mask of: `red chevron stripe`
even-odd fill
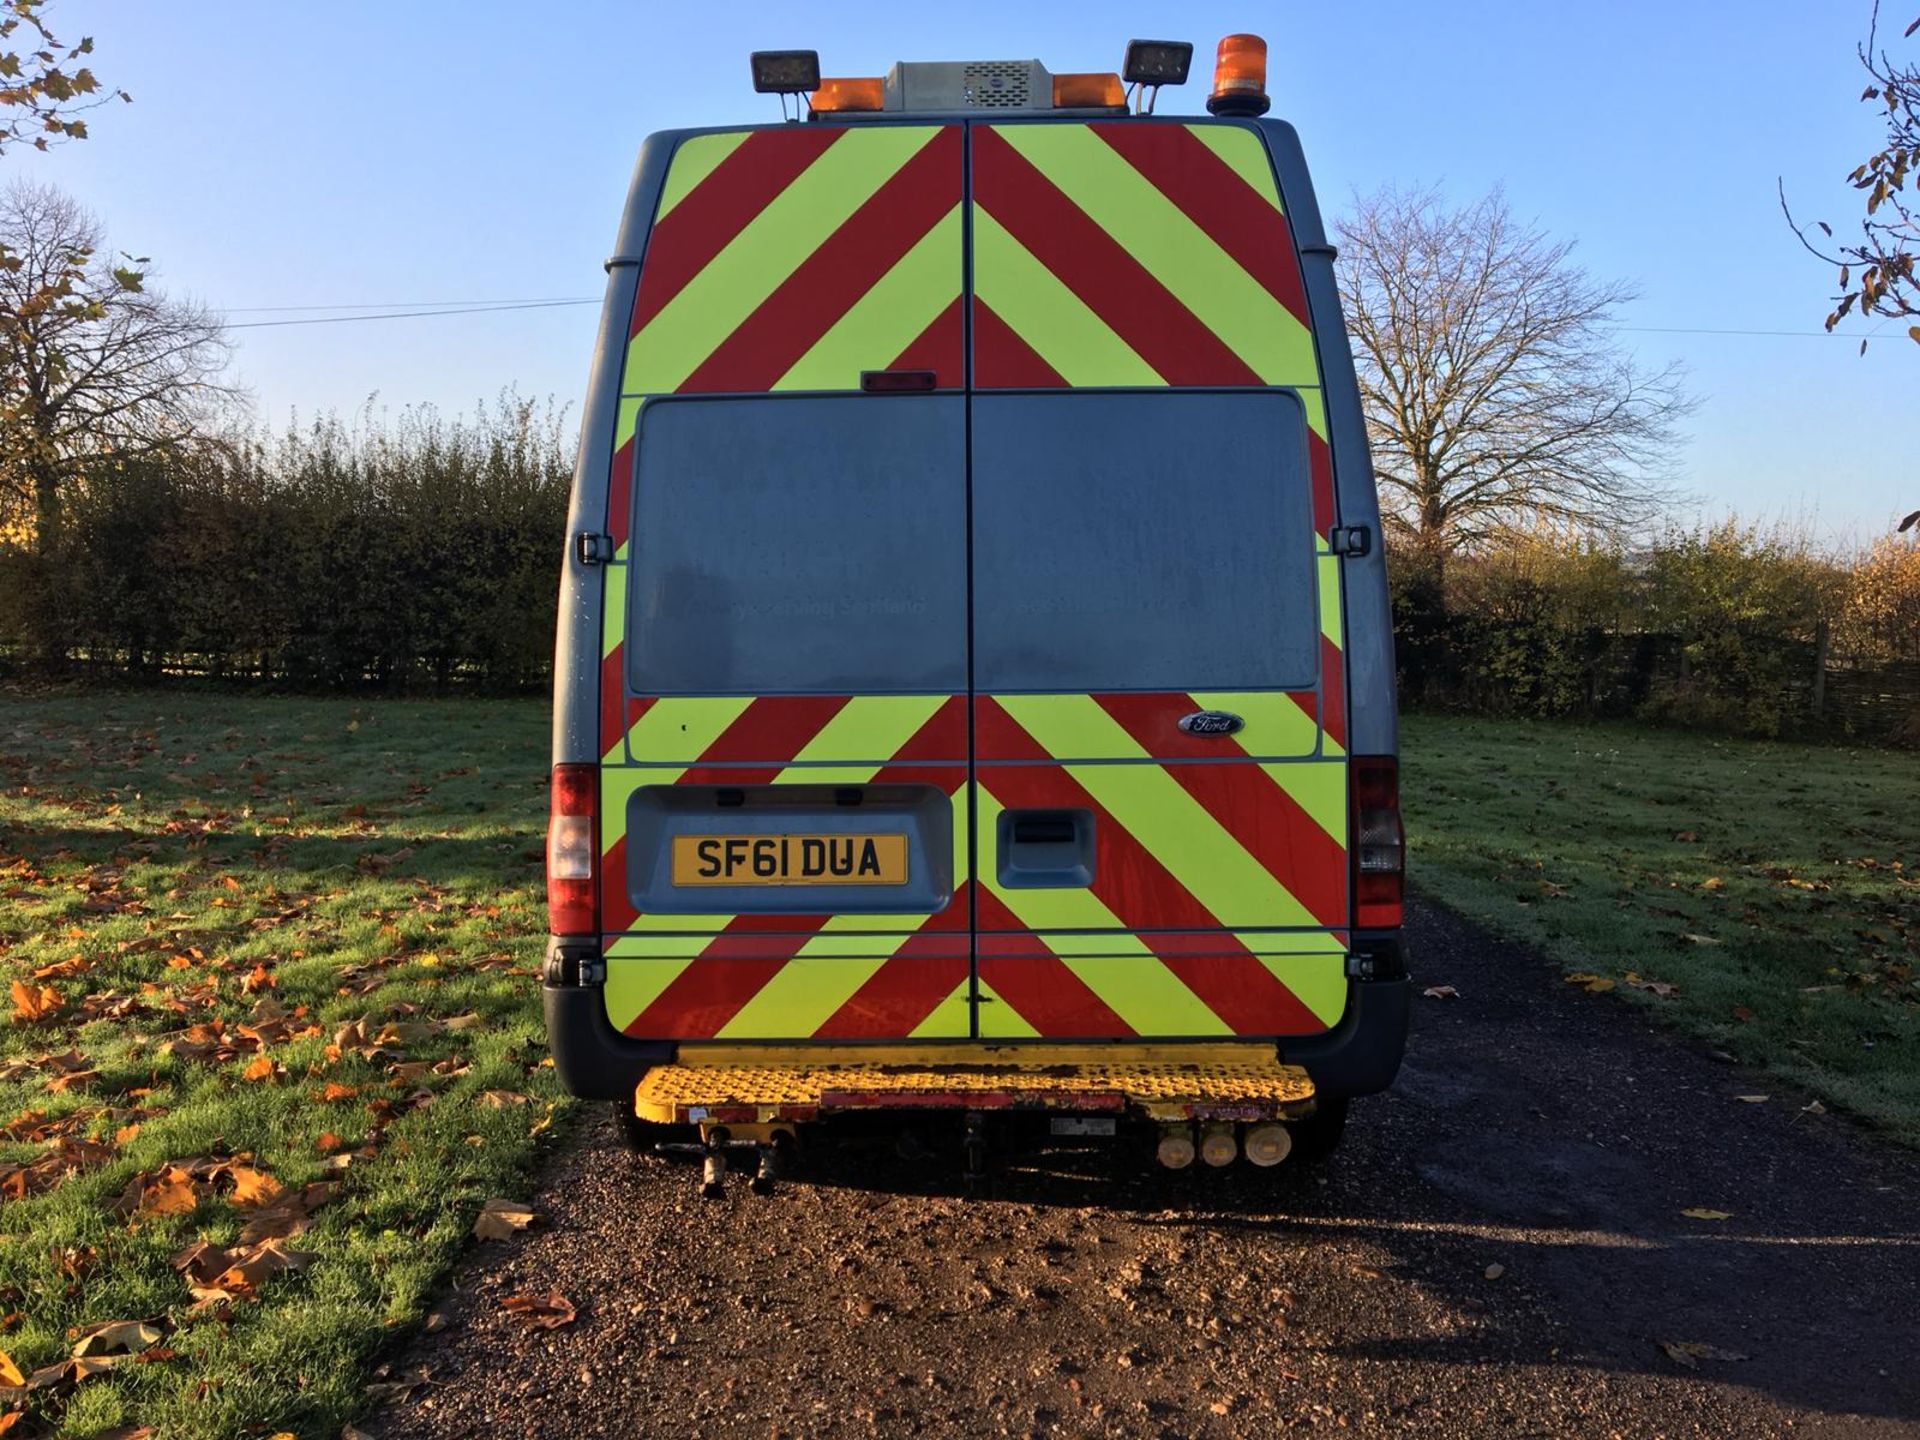
[[[1192,695],[1181,692],[1096,693],[1092,698],[1115,719],[1148,754],[1156,759],[1187,758],[1214,760],[1245,758],[1248,752],[1243,741],[1231,737],[1190,735],[1178,729],[1180,719],[1204,708]]]
[[[777,761],[783,763],[790,761],[851,701],[849,695],[830,696],[772,696],[756,698],[696,759],[704,766]],[[730,784],[765,783],[736,779]]]
[[[630,437],[617,447],[610,463],[608,501],[608,533],[616,550],[628,540],[633,483],[634,439]]]
[[[628,1035],[653,1039],[682,1039],[711,1038],[788,963],[783,959],[702,959],[688,965],[625,1029]],[[662,963],[638,960],[625,963]]]
[[[1133,1029],[1055,955],[1048,954],[1016,958],[982,957],[978,962],[980,978],[1014,1011],[1044,1036],[1116,1037],[1134,1035]],[[1022,928],[1019,921],[985,886],[976,887],[976,905],[982,929]]]
[[[843,127],[825,126],[759,131],[749,135],[654,227],[648,243],[630,326],[630,336],[637,333],[794,180],[847,130]]]
[[[1238,1035],[1291,1035],[1321,1032],[1328,1027],[1256,957],[1243,951],[1205,956],[1162,956],[1166,967]]]
[[[1056,371],[979,296],[973,298],[974,336],[973,364],[975,384],[982,387],[1003,388],[1058,388],[1067,386],[1066,380]]]
[[[1066,197],[992,127],[975,129],[973,198],[1147,362],[1170,385],[1261,385],[1259,375],[1116,241]]]
[[[1290,229],[1284,217],[1186,124],[1141,125],[1128,122],[1091,124],[1088,128],[1111,146],[1299,320],[1310,324],[1308,307]]]
[[[963,315],[961,297],[957,296],[905,350],[891,361],[887,368],[898,370],[929,370],[934,372],[936,388],[957,388],[965,385]]]
[[[909,1036],[967,977],[971,968],[968,956],[944,950],[925,954],[936,943],[919,935],[909,936],[890,958],[814,1033],[817,1039],[873,1039]]]
[[[1323,726],[1329,738],[1344,749],[1347,743],[1344,701],[1344,662],[1340,646],[1322,634],[1321,641],[1321,691],[1324,697]]]
[[[784,280],[677,389],[682,392],[719,391],[767,391],[922,238],[960,203],[961,128],[945,125]],[[960,259],[956,246],[952,282],[956,295],[961,285]]]
[[[1334,525],[1336,511],[1330,451],[1327,441],[1309,429],[1310,483],[1312,502],[1313,524],[1316,532],[1324,537]]]

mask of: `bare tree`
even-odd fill
[[[47,550],[60,525],[62,493],[104,457],[137,458],[192,439],[211,404],[229,393],[218,380],[229,353],[218,321],[205,308],[143,288],[137,277],[106,259],[99,221],[58,190],[43,184],[16,182],[0,194],[0,241],[10,263],[0,267],[0,490],[16,513],[30,513],[40,549]]]
[[[1865,196],[1860,242],[1841,245],[1832,244],[1833,228],[1824,222],[1815,222],[1825,239],[1817,245],[1793,217],[1780,184],[1781,206],[1808,250],[1838,269],[1838,292],[1825,325],[1830,332],[1852,311],[1889,319],[1920,318],[1920,207],[1907,194],[1910,179],[1920,188],[1920,60],[1894,61],[1879,42],[1879,3],[1875,1],[1867,39],[1856,50],[1870,81],[1860,100],[1883,107],[1887,131],[1886,145],[1850,171],[1848,182]],[[1904,31],[1903,39],[1911,40],[1920,30],[1918,17]],[[1920,323],[1907,329],[1910,338],[1920,344]]]
[[[1556,242],[1514,219],[1498,190],[1464,209],[1449,208],[1436,192],[1386,190],[1360,200],[1341,227],[1340,285],[1355,350],[1373,455],[1390,522],[1434,559],[1504,531],[1550,523],[1586,529],[1614,530],[1642,519],[1666,500],[1676,424],[1691,408],[1676,367],[1646,372],[1621,351],[1610,333],[1611,315],[1633,292],[1623,284],[1597,281],[1570,262],[1571,242]]]

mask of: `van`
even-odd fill
[[[1225,40],[1207,117],[1150,114],[1158,84],[1184,74],[1190,45],[1136,41],[1121,75],[1052,75],[1036,61],[899,64],[884,78],[821,80],[811,51],[756,54],[755,80],[806,119],[654,134],[641,149],[609,274],[571,501],[556,651],[545,1018],[555,1065],[572,1094],[615,1101],[634,1136],[657,1124],[698,1125],[699,1147],[782,1144],[806,1122],[857,1109],[964,1112],[974,1159],[995,1111],[1046,1111],[1057,1133],[1108,1134],[1129,1117],[1155,1127],[1164,1164],[1330,1148],[1353,1098],[1391,1083],[1408,1024],[1390,618],[1376,498],[1328,244],[1295,130],[1264,113],[1264,45]]]

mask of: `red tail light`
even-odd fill
[[[1352,807],[1351,855],[1356,929],[1394,929],[1401,926],[1403,917],[1405,843],[1399,805],[1397,759],[1391,756],[1352,756],[1349,763]]]
[[[554,767],[551,782],[551,805],[546,862],[550,933],[564,937],[596,934],[597,889],[599,862],[595,765],[565,764]]]

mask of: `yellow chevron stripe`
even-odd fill
[[[979,1034],[982,1039],[1039,1038],[1039,1031],[1008,1004],[983,979],[977,981],[981,1005],[979,1012]]]
[[[1328,438],[1327,422],[1325,413],[1323,388],[1316,384],[1309,383],[1296,386],[1296,392],[1302,401],[1308,426],[1314,435],[1324,441]]]
[[[1343,616],[1341,600],[1342,568],[1343,561],[1337,555],[1321,554],[1317,558],[1318,609],[1321,634],[1340,648],[1343,643]]]
[[[1066,771],[1085,789],[1206,908],[1224,921],[1318,928],[1318,921],[1159,764],[1069,764]],[[1147,760],[1146,752],[1089,696],[997,697],[1012,716],[1049,754],[1082,754]]]
[[[1304,1004],[1324,1024],[1330,1027],[1337,1023],[1344,1013],[1348,994],[1344,957],[1338,954],[1316,955],[1259,956],[1263,965]]]
[[[621,644],[626,628],[626,601],[628,568],[624,563],[605,566],[602,608],[602,660],[606,659]]]
[[[878,126],[850,132],[832,145],[749,222],[629,343],[623,385],[625,393],[663,393],[673,391],[830,235],[939,132],[936,127]]]
[[[1231,167],[1258,194],[1277,210],[1283,210],[1265,144],[1256,133],[1237,125],[1201,122],[1188,127],[1196,137]]]
[[[1320,930],[1316,931],[1279,933],[1260,931],[1234,931],[1234,938],[1251,953],[1264,956],[1335,955],[1344,959],[1348,949],[1339,932]]]
[[[862,369],[877,368],[903,352],[959,296],[962,278],[962,209],[958,204],[876,283],[771,387],[775,390],[806,389],[858,389]]]
[[[607,966],[607,976],[604,987],[604,1003],[608,1018],[615,1028],[622,1030],[647,1009],[685,969],[691,961],[664,959],[644,962],[635,961]]]
[[[1139,1035],[1191,1035],[1232,1034],[1232,1030],[1154,954],[1125,956],[1109,955],[1096,958],[1062,957],[1066,966]]]
[[[971,980],[963,980],[909,1035],[914,1039],[960,1037],[970,1035],[972,1018]]]
[[[608,958],[648,959],[671,958],[691,958],[698,955],[710,942],[712,937],[703,935],[621,935],[613,938],[605,950]]]
[[[951,698],[945,696],[876,695],[852,697],[793,759],[798,762],[825,760],[889,761]]]
[[[616,451],[635,436],[638,417],[647,397],[630,396],[621,398],[618,402],[614,446]],[[631,483],[631,474],[624,477],[616,477],[616,481]]]
[[[1311,331],[1162,192],[1085,125],[1015,125],[995,130],[1082,211],[1125,249],[1268,384],[1317,382]]]
[[[656,224],[663,218],[723,161],[747,139],[750,132],[739,131],[697,136],[684,140],[674,151],[655,215]]]
[[[717,1033],[715,1038],[725,1040],[811,1037],[885,962],[885,955],[868,958],[814,958],[789,960]]]
[[[1194,692],[1193,698],[1199,708],[1224,710],[1241,716],[1246,722],[1245,728],[1230,739],[1247,755],[1279,756],[1313,754],[1319,728],[1291,698],[1281,692]]]
[[[976,294],[1071,386],[1158,386],[1165,381],[1095,313],[980,206],[973,207],[974,286]]]
[[[668,697],[659,699],[629,728],[627,746],[637,761],[695,763],[753,702],[755,697]],[[667,784],[681,772],[670,777],[656,774],[643,783]]]
[[[1347,767],[1342,760],[1260,765],[1261,770],[1300,805],[1343,850],[1347,848]]]

